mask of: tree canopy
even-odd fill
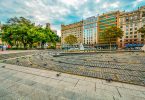
[[[104,36],[105,41],[109,41],[108,42],[110,45],[110,51],[111,49],[111,43],[117,40],[117,38],[121,38],[123,35],[123,31],[119,28],[116,27],[116,26],[112,26],[104,30],[103,34]]]
[[[57,42],[59,40],[59,36],[56,35],[51,29],[43,28],[40,26],[35,26],[35,24],[30,21],[30,20],[23,17],[13,17],[15,18],[10,18],[7,23],[3,25],[2,29],[4,32],[2,34],[2,40],[8,43],[9,45],[18,47],[22,45],[23,45],[24,49],[25,48],[29,47],[32,48],[34,43],[38,43],[39,44],[41,43],[42,48],[43,47],[45,43],[52,42]]]
[[[74,35],[70,35],[65,38],[65,42],[70,45],[74,45],[73,44],[77,43],[77,37],[74,36]]]
[[[139,29],[138,32],[142,33],[142,34],[145,39],[145,25]]]
[[[142,34],[140,35],[144,36],[141,38],[145,39],[145,29],[145,25],[139,29],[138,32]],[[145,41],[144,39],[144,44],[145,42]]]

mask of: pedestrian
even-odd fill
[[[6,45],[3,46],[3,51],[7,50],[6,49]]]
[[[3,52],[3,48],[4,48],[2,44],[2,50]]]

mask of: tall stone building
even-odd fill
[[[93,16],[88,18],[84,20],[83,21],[83,44],[86,45],[95,45],[97,42],[98,37],[97,36],[97,17],[95,16]]]
[[[143,35],[137,31],[144,25],[145,25],[145,6],[143,6],[134,11],[130,12],[125,12],[121,14],[120,13],[119,22],[119,27],[124,31],[124,35],[123,36],[119,41],[119,47],[122,48],[127,47],[127,45],[131,45],[133,46],[138,45],[142,46],[143,44],[144,38],[143,40]]]
[[[76,36],[77,37],[77,41],[76,45],[80,45],[80,43],[83,43],[83,21],[79,21],[81,22],[72,23],[74,24],[65,25],[61,25],[61,43],[62,47],[68,44],[65,43],[65,38],[71,34],[72,35]]]
[[[70,35],[71,34],[77,37],[78,38],[78,42],[77,45],[81,43],[82,43],[85,45],[92,45],[96,44],[96,48],[97,47],[109,48],[109,44],[108,41],[105,40],[104,37],[103,31],[107,28],[111,26],[115,26],[119,28],[121,28],[124,33],[122,38],[120,39],[113,38],[112,45],[114,47],[118,47],[123,48],[128,46],[126,45],[139,46],[143,46],[144,42],[143,34],[139,33],[138,30],[145,25],[145,6],[143,6],[134,11],[128,12],[113,11],[105,13],[97,17],[94,16],[86,19],[82,21],[67,25],[61,25],[61,44],[64,45],[66,44],[64,40],[66,36]]]
[[[46,23],[46,28],[51,29],[50,23]]]
[[[113,11],[111,12],[110,12],[103,14],[98,17],[98,44],[100,45],[104,45],[104,46],[108,45],[108,42],[105,40],[104,40],[103,36],[104,37],[103,31],[107,28],[111,26],[115,26],[118,27],[119,25],[119,16],[120,12],[118,11]],[[117,44],[117,40],[115,38],[112,42],[113,46],[115,44]]]

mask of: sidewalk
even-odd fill
[[[73,75],[67,74],[62,73],[59,77],[55,77],[58,72],[38,69],[19,66],[1,63],[0,64],[0,99],[4,100],[15,99],[13,100],[19,99],[40,100],[49,100],[47,99],[56,100],[145,100],[145,87],[134,85],[127,84],[123,83],[115,82],[108,83],[104,80]],[[5,68],[2,68],[3,65],[5,65]]]
[[[32,52],[37,50],[7,50],[5,51],[0,51],[0,54],[7,54],[14,53],[27,52]]]

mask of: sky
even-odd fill
[[[0,20],[2,24],[7,22],[8,19],[12,17],[18,17],[22,16],[25,17],[38,24],[44,25],[49,22],[51,24],[51,28],[56,30],[58,31],[58,35],[60,35],[61,25],[62,24],[68,24],[73,23],[79,21],[88,17],[100,15],[103,13],[110,11],[120,10],[121,11],[129,11],[136,10],[138,7],[143,6],[145,5],[145,0],[0,0]]]

